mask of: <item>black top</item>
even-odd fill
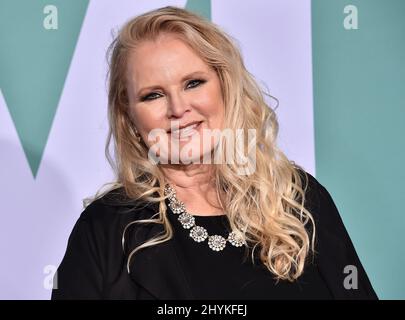
[[[303,275],[295,282],[273,280],[274,276],[261,264],[256,253],[254,264],[246,247],[234,247],[228,242],[224,250],[217,252],[209,248],[207,241],[199,243],[189,237],[189,230],[183,228],[176,215],[168,208],[168,215],[175,236],[170,240],[158,245],[140,250],[132,256],[129,274],[126,265],[128,256],[132,249],[163,230],[160,224],[137,225],[132,223],[125,234],[124,254],[121,241],[124,228],[132,221],[149,218],[158,211],[157,205],[137,203],[136,207],[118,205],[125,196],[122,189],[115,190],[95,201],[84,210],[75,225],[68,242],[67,250],[54,279],[57,288],[52,291],[52,299],[378,299],[362,266],[331,197],[325,188],[312,176],[308,173],[309,182],[305,205],[315,218],[317,230],[316,254],[313,260],[308,257]],[[196,224],[205,227],[210,235],[218,234],[227,237],[230,229],[227,217],[223,216],[195,216]],[[357,268],[357,274],[343,272],[347,265]],[[345,288],[348,276],[355,277],[350,281],[352,288]],[[123,207],[130,211],[122,212]]]
[[[295,282],[283,281],[276,283],[274,277],[260,261],[258,257],[258,249],[254,253],[254,265],[246,247],[234,247],[229,242],[221,252],[213,251],[208,245],[207,240],[200,243],[194,241],[189,235],[189,231],[183,228],[176,215],[171,214],[170,219],[177,235],[175,241],[178,248],[180,261],[184,264],[185,274],[195,297],[199,299],[331,299],[332,295],[315,266],[310,264],[302,277]],[[204,227],[210,235],[217,234],[227,238],[230,230],[229,222],[226,215],[205,217],[201,216],[195,216],[195,224]]]

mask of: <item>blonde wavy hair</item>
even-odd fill
[[[130,225],[142,223],[155,223],[164,225],[164,231],[134,249],[128,254],[127,267],[129,273],[131,260],[137,251],[165,242],[172,238],[173,231],[167,216],[167,210],[165,202],[164,187],[167,181],[159,165],[154,164],[148,160],[148,150],[144,142],[136,138],[133,124],[128,114],[129,105],[126,87],[125,75],[129,53],[144,41],[157,39],[163,33],[174,33],[198,53],[203,60],[216,71],[220,80],[225,109],[225,128],[241,128],[245,134],[250,128],[256,129],[257,148],[255,148],[256,170],[248,176],[239,175],[237,165],[230,163],[213,165],[215,174],[213,178],[220,203],[226,210],[232,230],[241,236],[252,250],[252,261],[254,249],[259,249],[260,260],[274,276],[278,280],[294,281],[303,273],[306,260],[314,250],[315,234],[315,224],[311,214],[304,206],[308,177],[302,167],[289,160],[277,146],[278,122],[274,110],[265,102],[264,95],[271,96],[260,89],[253,76],[246,70],[238,47],[234,39],[222,31],[217,25],[187,10],[171,6],[166,6],[140,15],[128,21],[115,37],[108,50],[109,71],[108,76],[108,106],[109,130],[106,146],[106,156],[116,174],[117,179],[108,190],[96,194],[93,200],[99,198],[112,189],[123,187],[129,199],[158,203],[159,211],[150,219],[136,220],[127,225],[123,234],[123,250],[125,241],[125,233]],[[115,161],[111,156],[109,150],[113,139]],[[304,188],[303,176],[306,181]]]

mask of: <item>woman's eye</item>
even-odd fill
[[[156,93],[151,93],[141,97],[140,101],[141,99],[142,103],[143,101],[147,101],[154,100],[160,97],[160,94]],[[187,88],[193,88],[198,86],[201,84],[206,82],[206,80],[196,79],[189,81],[187,85]]]
[[[159,97],[159,94],[155,93],[151,93],[151,94],[146,95],[142,97],[141,96],[141,101],[144,101],[153,100]]]
[[[189,82],[187,87],[192,88],[196,87],[201,84],[205,82],[204,80],[196,79],[194,80],[192,80]]]

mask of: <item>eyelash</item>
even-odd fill
[[[194,80],[190,80],[187,85],[194,82],[198,82],[197,84],[191,87],[191,89],[197,87],[202,84],[206,82],[206,80],[200,79],[192,79]],[[153,96],[159,93],[151,93],[141,97],[140,101],[141,99],[142,103],[144,101],[149,101],[157,99],[157,97],[151,99],[147,98]]]

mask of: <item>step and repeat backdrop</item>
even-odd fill
[[[0,0],[0,299],[49,299],[52,287],[52,278],[65,252],[68,237],[83,208],[82,199],[92,195],[105,183],[115,179],[105,157],[104,148],[108,127],[107,119],[106,50],[118,30],[129,18],[162,6],[173,5],[193,10],[216,23],[237,40],[247,67],[263,87],[280,101],[276,110],[280,124],[278,143],[288,156],[316,177],[331,193],[376,292],[383,299],[405,299],[405,276],[401,269],[405,263],[405,214],[402,202],[405,197],[403,166],[405,162],[405,28],[405,1],[401,0],[327,0],[198,0],[194,1],[142,0],[94,0],[46,1]]]

